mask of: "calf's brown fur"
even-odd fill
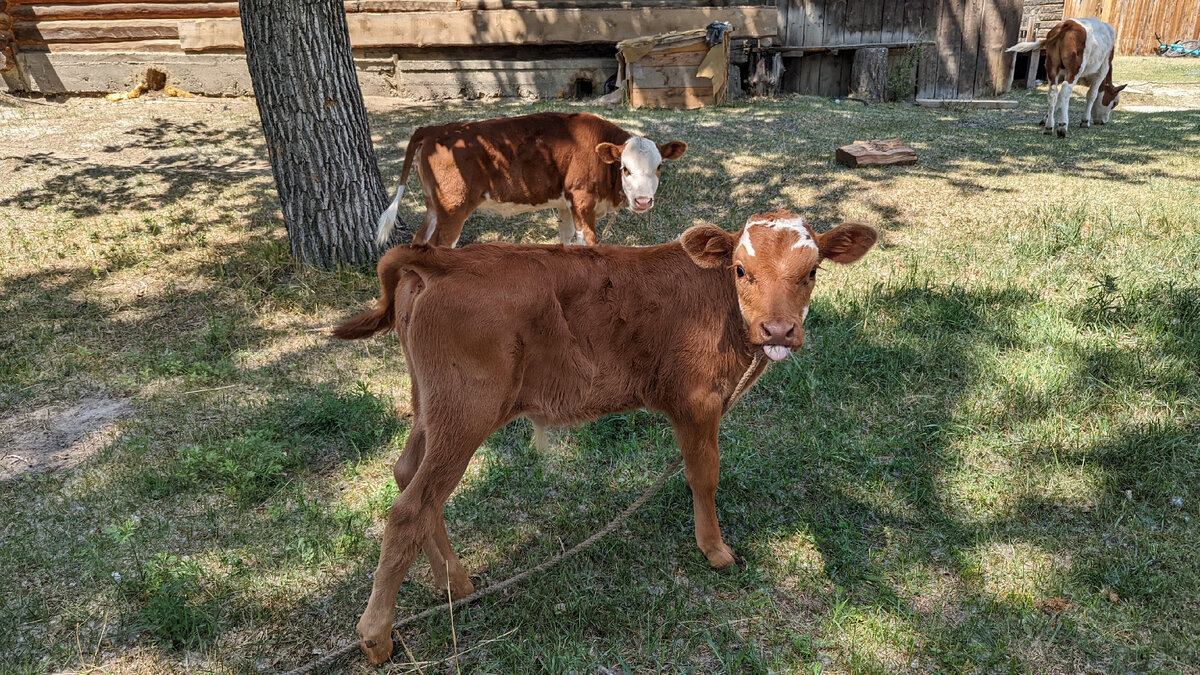
[[[399,334],[412,380],[413,427],[393,473],[402,492],[391,508],[370,600],[358,626],[362,649],[376,665],[389,659],[396,593],[420,545],[430,560],[438,584],[460,598],[474,590],[447,537],[442,509],[479,445],[495,430],[521,415],[542,424],[568,425],[642,407],[664,412],[671,420],[685,461],[685,478],[692,492],[696,543],[715,569],[733,564],[733,554],[722,538],[714,506],[719,467],[718,430],[725,404],[760,348],[774,359],[803,344],[803,321],[821,260],[853,263],[873,245],[877,235],[868,226],[845,224],[819,236],[792,213],[754,215],[736,235],[710,225],[691,228],[676,242],[647,248],[480,245],[457,249],[416,245],[393,247],[378,263],[382,295],[376,308],[336,327],[334,336],[353,340],[393,329]],[[766,366],[763,361],[752,374],[751,384]]]
[[[388,240],[411,168],[415,161],[427,208],[424,222],[415,234],[413,242],[455,247],[466,219],[479,208],[506,215],[552,208],[559,210],[561,244],[579,238],[579,243],[596,244],[596,218],[625,205],[640,213],[652,207],[660,169],[651,163],[679,159],[688,146],[680,140],[657,146],[597,116],[586,113],[539,113],[524,116],[422,127],[413,132],[406,150],[399,187],[394,201],[379,219],[376,241],[382,246]]]

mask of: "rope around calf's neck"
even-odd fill
[[[567,550],[559,553],[536,566],[498,583],[476,591],[468,596],[432,607],[399,620],[392,627],[393,632],[406,625],[448,609],[454,608],[497,593],[576,555],[615,530],[657,493],[665,483],[681,466],[683,459],[681,455],[670,463],[661,475],[638,498],[600,530]],[[359,642],[355,641],[308,664],[287,672],[286,675],[305,675],[330,666],[358,649]],[[750,379],[761,363],[763,354],[756,351],[749,366],[723,408],[723,414],[733,408],[743,395]]]

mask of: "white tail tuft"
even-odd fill
[[[1040,49],[1043,45],[1044,41],[1029,41],[1025,42],[1021,42],[1007,49],[1006,52],[1031,52]]]
[[[377,246],[383,247],[389,238],[395,225],[397,218],[399,204],[405,189],[404,185],[400,185],[397,190],[395,197],[389,206],[379,217],[377,224],[377,236],[376,238]]]

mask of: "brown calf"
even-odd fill
[[[723,542],[714,507],[719,468],[718,430],[725,404],[761,349],[771,360],[781,360],[804,343],[803,325],[821,261],[846,264],[858,260],[877,240],[874,229],[849,223],[819,235],[792,213],[781,211],[753,216],[736,235],[709,224],[690,228],[677,242],[645,248],[478,245],[457,250],[419,245],[393,247],[380,261],[381,297],[376,308],[336,327],[334,336],[350,340],[393,329],[399,334],[412,380],[413,427],[393,473],[402,493],[391,508],[369,603],[358,625],[362,649],[376,665],[390,658],[390,633],[397,591],[419,547],[430,559],[436,583],[460,598],[474,590],[448,539],[441,511],[479,445],[494,431],[521,415],[541,424],[568,425],[642,407],[666,413],[673,425],[685,462],[685,477],[693,495],[696,543],[716,569],[733,564],[733,551]],[[750,383],[762,373],[766,361],[760,361]]]
[[[382,247],[390,237],[414,156],[425,200],[426,218],[414,237],[414,242],[453,247],[461,234],[463,223],[477,209],[509,215],[553,208],[559,211],[559,242],[596,244],[595,219],[626,204],[638,214],[653,207],[662,161],[679,159],[686,151],[687,143],[675,141],[659,146],[641,136],[636,136],[601,118],[587,113],[541,113],[524,116],[417,128],[408,144],[396,197],[378,221],[377,242]]]
[[[1112,110],[1119,104],[1119,95],[1126,85],[1114,87],[1112,79],[1112,63],[1115,47],[1115,29],[1109,24],[1094,18],[1074,18],[1064,20],[1051,29],[1045,40],[1019,43],[1006,50],[1012,52],[1027,52],[1045,48],[1047,80],[1049,86],[1047,115],[1042,122],[1047,134],[1054,130],[1060,138],[1067,136],[1069,101],[1074,85],[1083,84],[1089,87],[1081,127],[1108,123]]]

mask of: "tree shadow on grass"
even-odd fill
[[[640,218],[625,210],[604,220],[605,243],[648,245],[675,239],[686,227],[704,220],[732,229],[740,226],[749,214],[787,206],[806,216],[822,230],[838,223],[849,205],[871,210],[874,224],[890,228],[908,227],[897,208],[876,198],[872,189],[901,177],[930,179],[948,190],[963,194],[1012,191],[995,180],[1037,172],[1138,184],[1174,175],[1168,170],[1149,172],[1143,167],[1158,161],[1163,151],[1188,147],[1200,142],[1200,111],[1130,114],[1118,123],[1075,132],[1069,139],[1045,138],[1036,125],[1037,99],[1026,99],[1024,109],[1012,111],[955,111],[889,106],[847,109],[830,101],[797,98],[688,111],[628,110],[540,103],[532,106],[386,112],[371,115],[380,164],[392,190],[408,137],[418,126],[551,110],[594,113],[659,142],[679,138],[689,142],[689,152],[679,161],[666,164],[656,207]],[[896,136],[898,127],[922,159],[914,166],[847,169],[833,162],[834,149],[856,139]],[[557,217],[549,211],[509,218],[476,213],[466,222],[462,243],[494,239],[517,242],[552,239]],[[411,177],[401,211],[406,222],[420,223],[425,214],[417,180]],[[815,195],[808,203],[792,203],[782,193],[790,187]]]

